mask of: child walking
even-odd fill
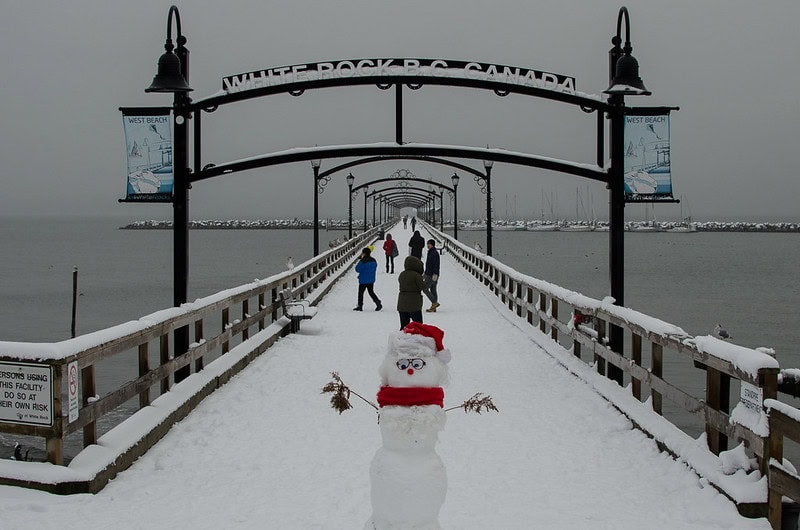
[[[380,311],[382,307],[381,301],[374,292],[374,285],[376,277],[377,266],[377,262],[371,255],[371,250],[368,248],[364,248],[355,267],[358,277],[359,285],[357,306],[353,309],[356,311],[363,311],[363,305],[364,291],[367,290],[371,298],[376,305],[376,311]]]

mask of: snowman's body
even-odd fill
[[[439,432],[445,427],[446,415],[442,407],[443,394],[442,387],[447,378],[447,367],[437,355],[433,339],[417,335],[411,335],[400,332],[390,336],[389,350],[380,368],[382,386],[379,395],[382,445],[377,451],[370,466],[372,515],[364,528],[379,530],[394,530],[398,529],[431,530],[439,529],[438,516],[446,495],[447,485],[446,472],[442,461],[435,449]]]

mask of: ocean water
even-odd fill
[[[172,305],[172,232],[167,230],[119,230],[126,221],[100,218],[0,218],[0,341],[46,342],[59,341],[70,337],[73,268],[78,267],[77,334],[83,334],[131,320]],[[735,343],[745,346],[773,348],[782,367],[800,367],[800,328],[793,320],[800,307],[800,234],[706,232],[698,233],[630,233],[625,234],[625,305],[679,326],[692,335],[710,334],[718,321],[733,335]],[[190,232],[189,300],[284,271],[288,255],[297,265],[312,256],[312,230],[194,230]],[[602,298],[608,294],[608,233],[593,232],[496,232],[493,241],[495,257],[524,273],[595,298]],[[702,393],[704,374],[685,361],[665,358],[665,376],[683,388]],[[101,392],[133,377],[136,367],[112,362],[97,373]],[[700,433],[696,421],[665,403],[665,414],[689,433]],[[466,244],[485,243],[484,232],[461,231],[458,238]],[[327,248],[327,241],[347,235],[340,231],[320,232],[320,247]],[[0,438],[0,457],[6,456],[9,441]],[[788,399],[790,403],[800,407],[800,400]],[[446,293],[440,293],[445,304]]]
[[[172,232],[168,230],[119,230],[125,222],[112,219],[44,219],[0,218],[0,271],[0,341],[57,342],[70,337],[73,268],[78,267],[77,335],[83,334],[138,318],[152,312],[172,306]],[[192,230],[189,239],[189,301],[285,270],[288,255],[298,265],[312,255],[312,231],[306,230]],[[341,236],[340,232],[324,232],[320,234],[320,246],[327,249],[327,241]]]

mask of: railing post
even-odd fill
[[[539,312],[546,312],[547,304],[547,300],[546,296],[544,292],[539,292]],[[542,333],[546,333],[546,323],[544,319],[543,320],[539,314],[538,316],[539,324],[539,328]]]
[[[594,326],[597,336],[597,343],[603,345],[605,341],[606,333],[606,322],[595,315],[594,320]],[[594,357],[594,361],[597,367],[597,372],[602,375],[605,375],[606,371],[606,360],[595,352]]]
[[[659,378],[663,378],[663,349],[661,345],[655,343],[651,343],[651,371],[652,375]],[[662,416],[662,395],[651,388],[651,400],[653,411]]]
[[[62,391],[63,365],[59,364],[52,364],[53,385],[54,393],[52,398],[53,408],[52,413],[57,432],[55,436],[46,438],[46,445],[47,461],[52,464],[57,465],[63,465],[63,447],[64,427],[62,413]]]
[[[554,320],[558,320],[559,313],[558,309],[559,309],[558,299],[554,297],[551,297],[551,316]],[[558,343],[558,328],[551,324],[550,332],[552,340]]]
[[[249,308],[249,299],[242,300],[242,321],[244,321],[248,318]],[[249,338],[249,328],[245,326],[242,331],[242,343]]]
[[[533,304],[534,296],[533,289],[529,287],[527,289],[527,301],[529,305],[527,312],[527,320],[529,324],[533,325],[533,311],[529,308]]]
[[[194,328],[194,339],[195,343],[199,344],[204,337],[203,320],[199,319],[200,320],[195,321]],[[204,358],[201,356],[195,360],[195,373],[201,371],[204,367]]]
[[[222,310],[222,320],[221,324],[222,328],[222,333],[224,333],[228,330],[229,322],[229,308],[227,307]],[[230,347],[229,345],[229,341],[225,340],[222,344],[222,352],[223,354],[228,352]]]
[[[91,365],[81,369],[82,391],[81,393],[82,397],[81,407],[86,405],[89,401],[89,398],[93,398],[96,394],[95,366]],[[97,437],[96,422],[92,422],[83,427],[83,446],[84,448],[97,442]]]
[[[758,385],[762,390],[762,400],[773,399],[777,399],[778,374],[779,368],[762,368],[758,370]],[[772,452],[772,439],[765,440],[765,446],[770,452],[764,457],[760,463],[760,471],[764,476],[768,476],[770,458],[777,458]],[[780,443],[782,453],[783,440],[781,435]],[[777,461],[782,462],[782,460]]]
[[[139,345],[138,350],[138,368],[139,378],[145,375],[150,371],[149,362],[149,344],[146,342]],[[139,395],[139,407],[140,409],[150,405],[150,388],[146,387]]]
[[[632,336],[632,361],[636,366],[641,366],[642,344],[642,337],[635,333]],[[631,375],[632,396],[641,401],[641,381]]]
[[[774,530],[780,530],[782,525],[782,494],[772,483],[768,464],[771,459],[775,459],[778,462],[783,462],[783,444],[784,434],[779,422],[773,419],[773,410],[769,415],[769,437],[765,446],[768,452],[759,464],[762,469],[762,473],[768,477],[768,519],[771,525]]]
[[[160,362],[162,366],[169,362],[170,358],[169,347],[169,334],[165,334],[160,337]],[[170,389],[170,380],[169,376],[168,376],[161,380],[161,395],[166,394]]]
[[[277,288],[272,288],[271,292],[272,302],[272,315],[271,313],[272,322],[275,322],[278,318],[277,304],[278,298],[277,294],[278,290]]]
[[[265,309],[265,294],[263,291],[258,294],[258,309],[259,313]],[[258,324],[259,331],[265,330],[265,320],[263,317],[259,319]]]
[[[707,365],[706,370],[706,402],[709,407],[715,410],[729,413],[730,389],[730,377]],[[727,436],[714,428],[707,423],[705,429],[709,449],[716,455],[727,449]]]

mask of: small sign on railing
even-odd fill
[[[744,407],[755,412],[760,413],[763,407],[763,389],[741,380],[740,397],[740,401]]]
[[[32,425],[49,426],[53,425],[53,385],[52,370],[49,365],[21,363],[0,362],[0,422]]]
[[[69,424],[77,420],[79,416],[79,411],[80,403],[78,395],[78,361],[71,361],[68,366],[68,383],[67,387],[68,391],[68,418]]]

